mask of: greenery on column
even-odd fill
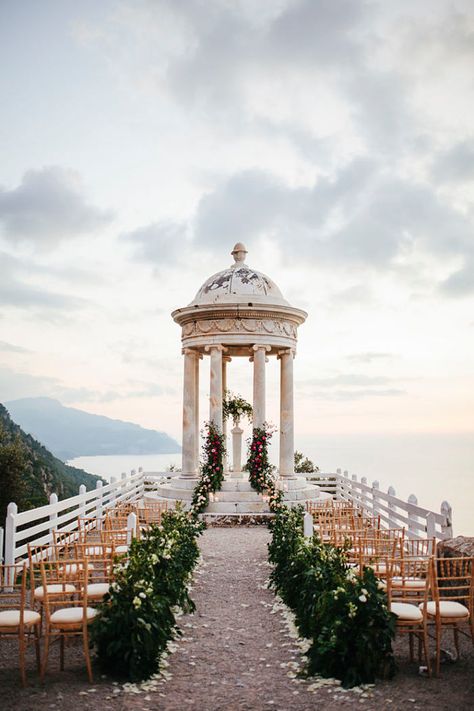
[[[273,433],[268,424],[264,423],[263,427],[253,429],[253,434],[249,444],[249,454],[246,468],[249,473],[249,481],[253,489],[262,494],[268,496],[269,502],[269,507],[272,512],[276,513],[284,508],[283,499],[283,492],[276,488],[276,484],[272,474],[273,468],[269,461],[268,450],[268,445]]]
[[[201,467],[201,471],[200,478],[194,490],[191,506],[192,515],[196,517],[203,512],[209,502],[209,494],[214,493],[220,490],[224,479],[225,443],[225,438],[221,431],[212,422],[205,425],[205,441],[203,447],[204,461]]]

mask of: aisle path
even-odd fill
[[[283,633],[284,627],[281,614],[271,612],[275,597],[265,586],[269,571],[267,555],[268,530],[264,527],[245,528],[238,527],[230,529],[208,529],[201,540],[203,561],[196,576],[192,595],[197,607],[195,615],[183,617],[181,625],[186,637],[171,657],[169,670],[172,676],[159,690],[165,694],[156,708],[168,711],[182,711],[187,708],[202,711],[276,709],[316,709],[315,695],[301,688],[302,684],[286,676],[290,669],[286,664],[295,660],[299,655],[293,641]],[[147,707],[142,696],[130,699],[129,708]],[[295,703],[301,694],[307,698],[303,703]],[[156,691],[152,696],[153,701],[157,696]]]
[[[185,711],[192,708],[201,711],[313,711],[317,709],[328,711],[359,708],[375,711],[386,709],[396,711],[436,709],[465,711],[474,708],[474,691],[472,679],[473,656],[445,670],[441,678],[428,680],[419,677],[414,666],[402,662],[400,672],[392,682],[379,682],[375,689],[343,691],[333,686],[319,687],[318,682],[294,678],[294,666],[300,659],[301,653],[290,636],[281,611],[274,612],[275,596],[265,585],[269,572],[267,557],[268,530],[264,527],[208,529],[199,542],[204,560],[197,572],[192,596],[197,606],[195,614],[181,618],[181,626],[185,637],[169,660],[170,679],[150,693],[120,695],[120,711]],[[402,658],[407,657],[406,638],[401,642]]]

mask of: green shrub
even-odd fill
[[[141,540],[133,540],[129,550],[129,560],[126,566],[118,566],[115,579],[91,627],[91,643],[95,647],[102,670],[115,677],[136,681],[146,679],[158,671],[160,658],[168,642],[176,633],[175,608],[179,607],[189,612],[194,610],[194,604],[188,594],[187,588],[191,573],[199,557],[197,538],[204,526],[196,522],[180,509],[163,515],[162,526],[152,525]]]
[[[372,683],[376,677],[386,678],[393,674],[394,666],[391,643],[395,632],[395,617],[388,611],[386,596],[372,570],[367,568],[361,576],[348,567],[343,549],[321,543],[318,537],[305,538],[303,534],[303,508],[292,509],[284,508],[271,523],[272,539],[269,545],[269,559],[273,566],[270,581],[285,603],[293,610],[300,634],[311,641],[308,656],[307,673],[340,679],[345,688],[362,683]]]

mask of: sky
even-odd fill
[[[171,310],[188,304],[209,275],[232,264],[230,253],[236,240],[246,242],[250,266],[269,274],[289,301],[309,314],[300,331],[295,370],[296,446],[313,438],[380,435],[433,437],[474,434],[474,8],[470,0],[178,0],[1,0],[0,17],[0,401],[39,395],[58,398],[63,404],[165,431],[181,439],[182,365],[179,328],[170,317]],[[251,398],[251,364],[234,359],[229,368],[229,388]],[[278,365],[268,363],[268,419],[278,424]],[[207,415],[208,363],[205,359],[201,379],[202,418]]]

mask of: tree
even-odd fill
[[[23,475],[28,462],[27,453],[19,435],[9,439],[8,433],[0,421],[0,522],[3,526],[6,516],[8,504],[13,501],[17,504],[19,509],[24,508],[25,486],[24,487]]]
[[[300,452],[295,450],[294,457],[294,469],[295,473],[314,473],[319,471],[319,467],[317,466]]]

